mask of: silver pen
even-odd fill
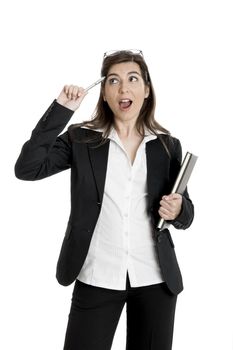
[[[86,88],[85,89],[84,91],[87,92],[88,91],[95,86],[100,83],[105,79],[105,75],[104,77],[102,77]]]

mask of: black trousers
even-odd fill
[[[64,350],[110,350],[121,313],[126,302],[127,331],[126,350],[171,350],[172,346],[173,331],[176,302],[177,297],[170,293],[165,283],[156,284],[148,286],[131,288],[127,273],[126,290],[121,291],[97,287],[86,284],[80,281],[76,281],[74,288],[65,341]]]

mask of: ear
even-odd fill
[[[145,88],[145,99],[148,98],[150,92],[150,88],[151,87],[147,86]]]
[[[106,98],[103,90],[102,92],[102,96],[104,101],[106,102]]]

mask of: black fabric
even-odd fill
[[[74,112],[54,101],[33,130],[30,138],[23,146],[15,166],[15,174],[19,179],[32,181],[42,179],[71,168],[71,209],[66,232],[58,258],[56,276],[59,283],[65,286],[75,281],[82,267],[88,252],[93,233],[101,210],[108,161],[109,141],[95,149],[98,142],[90,143],[81,142],[88,136],[93,136],[93,131],[80,128],[72,129],[71,135],[67,131],[60,135],[59,134],[64,128]],[[148,194],[147,211],[155,228],[159,219],[158,208],[162,196],[170,193],[173,180],[176,176],[182,156],[181,147],[179,140],[164,134],[162,139],[166,141],[171,153],[170,157],[162,142],[157,138],[146,143],[147,187]],[[161,244],[162,250],[160,261],[161,269],[164,273],[164,279],[170,289],[173,293],[178,294],[182,289],[181,274],[177,267],[174,249],[169,245],[166,237]],[[180,214],[171,224],[178,229],[186,229],[191,225],[194,214],[194,208],[186,189],[183,195],[182,210]]]
[[[65,342],[64,350],[110,350],[113,342],[114,336],[123,308],[126,302],[127,329],[126,340],[126,350],[171,350],[172,345],[174,321],[176,304],[177,297],[170,292],[165,283],[156,284],[148,286],[132,288],[129,283],[129,279],[127,275],[127,281],[126,290],[119,291],[92,286],[76,280],[74,289]],[[121,349],[123,350],[123,344]]]
[[[168,287],[173,294],[179,294],[183,289],[183,282],[182,277],[175,253],[175,247],[170,233],[168,229],[163,230],[155,233],[156,249],[160,266],[161,268],[162,275],[167,284]]]

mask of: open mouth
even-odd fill
[[[132,100],[128,99],[123,99],[119,101],[119,105],[122,110],[127,110],[132,104]]]

